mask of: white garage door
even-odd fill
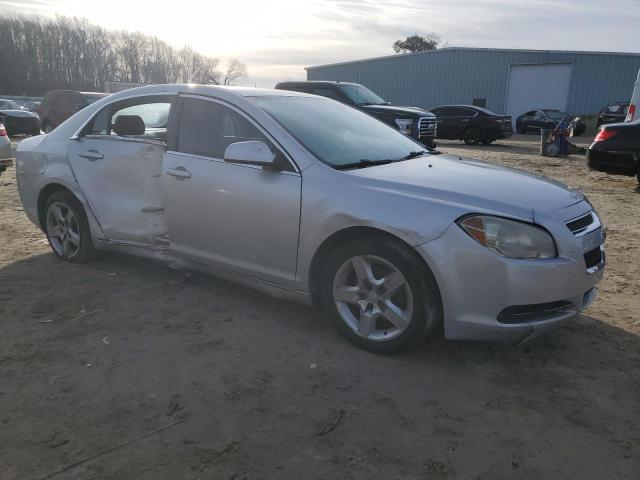
[[[511,115],[515,127],[515,121],[518,116],[528,111],[538,109],[551,109],[566,110],[571,78],[572,64],[541,64],[539,65],[513,65],[510,70],[507,94],[506,114]]]

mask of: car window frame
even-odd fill
[[[121,141],[159,145],[167,148],[169,142],[171,119],[174,110],[175,110],[178,97],[178,93],[158,92],[154,92],[121,99],[116,99],[104,105],[93,114],[76,132],[71,138],[73,140],[80,140],[84,138],[96,140],[102,140]],[[111,134],[105,135],[83,133],[105,109],[112,109],[114,105],[148,97],[159,97],[170,98],[171,102],[167,126],[167,141],[148,138],[126,137]]]
[[[219,158],[185,152],[178,150],[179,142],[179,127],[183,112],[184,102],[185,99],[192,99],[211,102],[231,109],[241,116],[266,137],[279,152],[289,165],[290,169],[283,169],[275,170],[274,173],[301,175],[299,167],[295,162],[292,157],[277,139],[249,114],[235,105],[220,98],[203,95],[193,94],[181,94],[179,93],[169,118],[169,128],[172,133],[168,135],[167,147],[166,148],[167,153],[177,154],[212,162],[220,162],[224,164],[263,170],[262,166],[256,165],[235,163],[225,161],[224,158]]]

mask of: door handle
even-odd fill
[[[469,119],[463,119],[460,121],[465,122],[469,122]]]
[[[191,172],[189,171],[184,167],[180,166],[180,167],[173,168],[169,168],[165,169],[165,173],[167,174],[181,179],[186,178],[190,178],[191,176]]]
[[[99,160],[104,158],[103,154],[96,150],[93,149],[88,151],[78,154],[79,156],[87,159],[91,161]]]

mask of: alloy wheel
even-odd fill
[[[71,258],[75,257],[80,252],[80,227],[76,216],[69,206],[61,202],[54,202],[49,207],[47,211],[46,220],[47,234],[52,247],[57,254],[62,257]]]
[[[338,269],[333,282],[333,299],[340,317],[353,332],[364,339],[375,341],[389,341],[399,336],[408,328],[414,313],[413,293],[408,282],[398,268],[385,259],[371,255],[362,255],[350,258]]]

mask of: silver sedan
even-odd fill
[[[160,85],[133,89],[106,97],[74,115],[49,134],[22,140],[16,154],[19,191],[27,215],[46,234],[54,253],[65,261],[84,262],[102,248],[155,258],[177,268],[207,271],[279,296],[317,305],[332,315],[339,330],[356,345],[379,353],[408,349],[442,327],[446,338],[522,341],[561,325],[591,303],[604,265],[604,233],[597,214],[582,193],[529,174],[430,150],[366,114],[329,99],[289,91],[185,85]]]

